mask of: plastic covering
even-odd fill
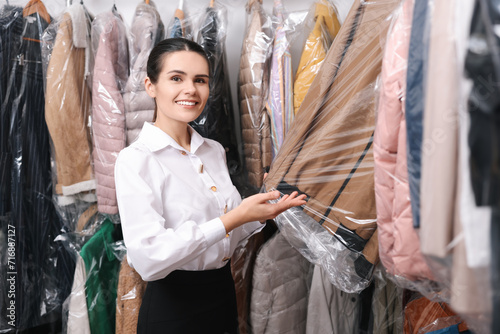
[[[429,297],[435,292],[437,284],[433,281],[434,277],[425,260],[420,250],[420,242],[418,234],[413,225],[408,179],[407,156],[407,140],[405,112],[406,88],[406,76],[414,0],[406,0],[395,14],[395,18],[389,33],[382,65],[380,84],[380,96],[377,108],[377,119],[373,145],[375,164],[374,169],[376,202],[380,260],[390,274],[394,275],[400,286],[416,289]]]
[[[183,5],[184,1],[180,0],[178,7],[175,11],[174,16],[169,24],[167,28],[166,35],[167,38],[174,38],[190,36],[190,31],[191,31],[190,27],[189,22],[186,18],[186,15],[183,9]]]
[[[97,16],[92,24],[92,47],[95,58],[95,62],[93,71],[92,104],[93,157],[94,168],[97,184],[98,209],[100,213],[113,214],[118,214],[114,176],[114,165],[119,152],[126,146],[125,105],[123,95],[129,72],[128,46],[126,28],[114,5],[112,11],[103,13]]]
[[[93,16],[89,14],[86,8],[78,2],[67,9],[60,19],[53,21],[45,31],[42,38],[42,46],[46,98],[45,105],[45,119],[50,135],[52,145],[54,196],[56,207],[65,211],[80,202],[85,202],[88,206],[96,201],[95,192],[96,185],[92,165],[92,144],[90,130],[91,98],[91,75],[93,60],[91,48],[90,31]],[[75,224],[68,224],[70,228],[75,228]]]
[[[304,207],[291,209],[276,218],[276,222],[291,245],[297,249],[311,262],[321,266],[327,274],[331,283],[341,290],[347,292],[359,292],[369,285],[374,267],[378,260],[378,245],[374,189],[372,141],[375,124],[375,82],[381,70],[382,57],[391,16],[400,1],[355,1],[328,53],[324,63],[309,90],[264,183],[266,191],[277,189],[283,194],[296,190],[307,195],[307,203]]]
[[[455,325],[460,332],[468,331],[468,326],[446,303],[440,302],[433,302],[417,294],[415,294],[405,306],[404,315],[404,334],[413,334],[428,333]]]
[[[323,63],[329,48],[338,32],[340,28],[337,11],[333,4],[325,0],[322,0],[315,3],[309,14],[309,18],[306,22],[313,26],[305,43],[297,70],[294,85],[294,113],[297,114],[304,98],[315,77],[319,71]]]
[[[250,0],[246,5],[247,15],[246,29],[242,45],[238,83],[239,90],[238,95],[243,144],[243,151],[245,158],[245,169],[247,176],[247,183],[250,192],[257,193],[262,185],[265,167],[270,165],[272,156],[270,136],[269,119],[264,106],[267,92],[268,68],[272,42],[272,25],[271,18],[265,13],[259,0]],[[231,259],[231,267],[235,283],[239,321],[239,330],[241,334],[250,333],[250,312],[253,272],[257,251],[276,230],[276,226],[272,222],[268,222],[263,231],[251,237],[243,247],[237,249]]]
[[[165,29],[158,12],[152,0],[149,4],[140,2],[137,6],[129,32],[130,39],[129,44],[130,75],[126,84],[123,97],[125,105],[126,124],[127,134],[127,146],[131,144],[138,136],[145,121],[150,123],[153,119],[155,104],[154,99],[149,96],[145,90],[144,81],[147,75],[146,67],[148,58],[151,51],[156,44],[164,38]]]
[[[210,83],[209,81],[210,94],[204,109],[199,117],[190,124],[201,136],[218,141],[224,147],[226,154],[227,164],[231,178],[237,187],[241,187],[241,178],[243,169],[240,154],[238,149],[235,117],[232,103],[230,85],[226,60],[225,42],[227,31],[227,9],[216,1],[212,1],[211,6],[206,8],[204,15],[201,15],[199,27],[197,31],[195,41],[203,47],[208,57],[210,64]]]
[[[42,34],[51,22],[52,18],[41,1],[31,0],[21,11],[11,7],[3,7],[1,14],[2,20],[2,51],[3,59],[2,70],[10,71],[2,75],[2,82],[7,83],[1,106],[2,142],[1,148],[2,202],[1,223],[7,252],[2,254],[2,280],[1,284],[2,300],[0,307],[0,332],[30,328],[59,320],[62,301],[68,295],[74,266],[62,247],[54,239],[63,227],[52,201],[52,185],[49,132],[45,120],[45,104],[42,59]],[[9,182],[3,183],[5,177]]]
[[[271,19],[264,11],[261,3],[257,0],[250,0],[246,8],[249,14],[240,60],[240,70],[238,79],[240,114],[246,170],[248,174],[248,183],[257,192],[262,185],[265,168],[270,166],[272,158],[270,131],[270,120],[265,108],[268,81],[269,59],[272,51],[273,31]]]
[[[115,328],[117,301],[118,284],[121,264],[126,252],[122,237],[120,225],[113,223],[110,219],[97,216],[86,225],[83,230],[59,235],[57,239],[62,242],[75,259],[76,267],[71,292],[64,302],[63,309],[64,318],[63,333],[115,333]]]
[[[281,0],[274,0],[273,13],[273,20],[275,27],[273,47],[269,81],[269,92],[267,96],[266,108],[270,118],[273,159],[275,157],[283,142],[284,137],[288,130],[294,118],[293,103],[293,84],[292,61],[290,51],[290,32],[296,27],[287,23],[285,10]]]

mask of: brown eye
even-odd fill
[[[175,76],[171,78],[172,81],[176,81],[177,82],[181,81],[181,78],[177,76]]]

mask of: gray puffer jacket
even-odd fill
[[[312,265],[295,249],[289,244],[281,233],[278,232],[262,246],[257,257],[254,269],[250,319],[251,321],[252,333],[281,334],[300,334],[305,333],[307,317],[308,297],[313,270]]]
[[[144,81],[147,75],[146,68],[147,64],[147,60],[152,49],[164,36],[164,27],[159,14],[152,2],[150,4],[140,3],[137,6],[130,31],[130,75],[125,88],[124,99],[126,115],[127,139],[127,146],[131,144],[137,137],[145,121],[152,121],[155,107],[154,99],[149,96],[145,90]]]

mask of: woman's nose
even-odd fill
[[[192,94],[196,92],[196,88],[194,82],[188,81],[186,81],[185,88],[184,86],[185,91]]]

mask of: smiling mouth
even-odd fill
[[[197,104],[197,102],[183,101],[176,101],[176,105],[177,104],[185,106],[193,106]]]

